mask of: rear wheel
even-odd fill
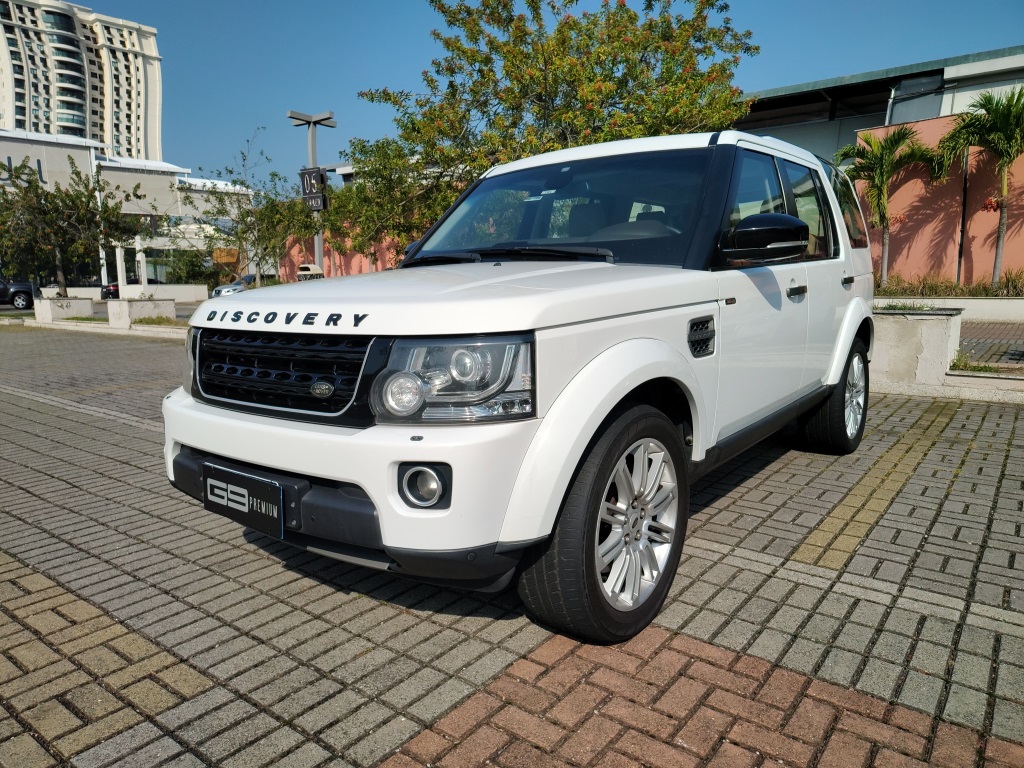
[[[689,495],[684,450],[677,427],[661,412],[649,406],[634,406],[612,420],[586,454],[563,505],[553,536],[529,559],[519,581],[519,593],[529,612],[541,621],[567,633],[598,643],[621,642],[639,633],[659,613],[676,572],[686,528]]]
[[[12,297],[12,304],[15,309],[24,310],[30,308],[32,303],[31,298],[28,293],[20,292],[14,294]]]
[[[823,452],[842,455],[852,453],[859,445],[863,436],[867,414],[869,391],[869,377],[866,347],[860,339],[855,339],[853,343],[840,381],[826,400],[814,411],[804,418],[802,424],[804,436],[810,447]]]

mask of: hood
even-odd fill
[[[578,323],[613,316],[681,305],[717,297],[717,289],[711,283],[714,275],[671,267],[568,262],[548,263],[521,262],[473,263],[412,268],[254,289],[206,301],[198,307],[189,322],[197,327],[248,328],[277,331],[396,336],[518,332]]]

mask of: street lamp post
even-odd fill
[[[286,116],[291,119],[294,126],[306,125],[308,130],[308,168],[317,168],[316,151],[316,126],[320,125],[333,129],[337,124],[335,120],[333,111],[323,112],[316,115],[310,115],[289,109]],[[315,265],[323,269],[323,234],[322,227],[318,227],[314,240]]]

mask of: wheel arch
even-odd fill
[[[587,451],[608,423],[630,405],[649,404],[662,412],[681,430],[681,439],[688,452],[702,457],[707,443],[701,436],[703,427],[708,424],[706,406],[691,364],[678,351],[663,342],[651,339],[639,339],[621,343],[604,352],[579,372],[552,404],[522,464],[504,517],[499,541],[507,544],[534,541],[552,532],[565,496]]]
[[[848,355],[854,339],[859,338],[864,344],[867,350],[867,355],[869,362],[872,356],[874,333],[873,321],[869,304],[862,299],[858,298],[850,303],[840,329],[829,367],[823,383],[827,385],[834,385],[838,383],[844,369]]]

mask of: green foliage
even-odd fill
[[[144,200],[138,186],[128,191],[103,179],[99,170],[94,174],[82,173],[69,155],[71,173],[68,185],[53,184],[52,189],[44,186],[26,159],[9,173],[9,185],[0,186],[0,257],[6,275],[31,275],[54,270],[60,296],[67,296],[65,273],[83,266],[94,275],[97,271],[99,249],[130,243],[138,236],[147,232],[149,223],[147,218],[122,214],[125,203]]]
[[[939,176],[940,164],[936,153],[920,143],[915,129],[907,125],[900,125],[881,138],[868,132],[860,136],[861,143],[841,147],[835,157],[837,164],[852,159],[853,163],[843,169],[851,179],[864,182],[864,194],[870,209],[871,225],[888,228],[890,224],[889,208],[890,186],[905,169],[918,164],[928,169],[933,178]]]
[[[395,108],[396,136],[375,141],[353,140],[346,155],[355,167],[357,183],[335,193],[326,229],[335,234],[335,243],[368,254],[384,242],[393,242],[395,257],[406,243],[417,238],[486,168],[542,152],[610,140],[723,129],[745,114],[749,107],[731,81],[741,56],[757,54],[748,32],[736,30],[727,16],[729,6],[720,0],[643,0],[640,14],[622,0],[605,0],[596,12],[573,13],[578,0],[429,0],[448,29],[431,33],[445,51],[422,76],[424,89],[417,94],[385,88],[361,92],[363,99]],[[684,5],[689,13],[675,12]]]
[[[314,215],[303,203],[297,185],[289,183],[280,173],[272,172],[265,178],[260,177],[261,169],[271,161],[263,151],[255,149],[255,135],[238,155],[236,164],[211,172],[215,184],[183,189],[182,201],[198,212],[195,221],[204,233],[205,245],[210,253],[216,248],[235,248],[239,254],[239,274],[255,272],[259,284],[265,271],[277,272],[290,236],[311,237],[317,230],[318,224]]]
[[[914,166],[924,166],[933,180],[941,175],[941,162],[938,153],[920,143],[916,130],[907,125],[901,125],[891,130],[882,138],[870,133],[861,134],[859,143],[841,147],[834,157],[838,164],[852,159],[853,163],[843,169],[851,179],[863,182],[863,193],[869,205],[871,223],[882,229],[881,285],[886,285],[888,278],[888,250],[891,219],[889,211],[890,185],[899,179],[904,171]]]
[[[881,285],[879,274],[875,274],[875,297],[987,297],[1024,298],[1024,269],[1020,270],[1009,270],[994,284],[988,280],[979,281],[968,285],[956,283],[953,279],[945,279],[930,275],[924,275],[912,280],[907,280],[897,275],[890,276],[887,285]]]
[[[1007,224],[1007,200],[1009,193],[1009,171],[1016,160],[1024,154],[1024,86],[1017,86],[1004,95],[997,96],[989,92],[982,93],[969,106],[970,112],[957,115],[952,129],[940,141],[939,146],[947,171],[954,161],[960,160],[971,147],[978,147],[994,157],[1000,182],[999,217],[992,282],[997,283],[1000,277]]]
[[[970,360],[970,357],[961,350],[957,350],[949,366],[949,370],[954,371],[987,373],[999,373],[1001,369],[993,365],[975,363]]]
[[[160,316],[162,317],[144,317],[133,320],[133,324],[140,325],[165,326],[182,327],[188,327],[189,323],[187,320]]]
[[[217,285],[220,273],[212,264],[210,252],[205,250],[177,249],[169,252],[165,251],[163,256],[149,259],[151,264],[165,263],[167,267],[167,277],[169,282],[177,284],[206,284],[210,290]]]

